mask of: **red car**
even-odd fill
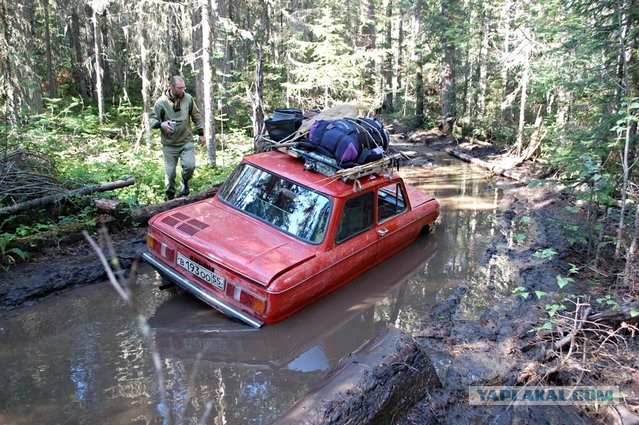
[[[215,197],[160,213],[149,220],[147,240],[148,251],[142,257],[163,276],[221,312],[255,327],[282,320],[346,283],[411,244],[421,232],[428,231],[439,215],[439,204],[434,198],[404,183],[401,177],[391,169],[350,180],[310,171],[297,159],[278,150],[246,156],[233,172]]]

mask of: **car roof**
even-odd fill
[[[286,153],[278,151],[270,151],[245,156],[243,161],[253,164],[258,167],[267,170],[319,192],[335,197],[341,197],[351,195],[355,189],[365,190],[373,186],[377,186],[382,178],[386,179],[386,177],[382,177],[377,174],[373,174],[358,179],[359,183],[349,180],[345,181],[335,176],[327,176],[318,172],[310,171],[305,169],[303,161]],[[390,171],[395,176],[392,169]]]

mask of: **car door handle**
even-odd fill
[[[384,228],[380,228],[382,229],[378,229],[377,232],[379,236],[384,236],[388,233],[388,229]]]

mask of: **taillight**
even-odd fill
[[[158,250],[157,247],[159,243],[152,235],[147,233],[146,238],[147,247],[148,247],[150,251],[156,251]]]
[[[149,250],[159,255],[164,258],[170,262],[175,262],[175,250],[169,247],[165,244],[161,242],[154,238],[151,234],[147,234],[146,238],[146,242]]]
[[[230,285],[227,289],[227,294],[233,298],[233,299],[250,308],[254,311],[261,314],[265,313],[267,304],[266,300],[243,289],[239,287]]]
[[[263,314],[266,310],[266,300],[262,299],[252,294],[250,294],[243,291],[240,298],[240,303],[247,305],[257,312]]]

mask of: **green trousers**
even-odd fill
[[[177,172],[178,159],[180,161],[182,169],[181,174],[183,185],[188,184],[194,173],[196,165],[194,149],[194,142],[187,142],[181,146],[163,146],[163,152],[165,168],[165,185],[166,195],[172,197],[176,192],[175,183]]]

